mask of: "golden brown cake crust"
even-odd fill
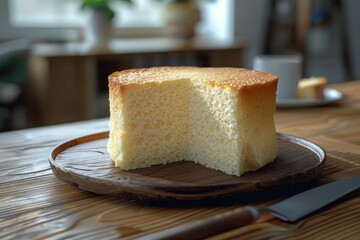
[[[200,76],[201,75],[205,82],[221,87],[229,87],[235,89],[240,89],[245,86],[268,85],[277,84],[278,77],[270,73],[262,72],[240,68],[231,68],[227,67],[217,68],[184,67],[152,67],[154,68],[135,69],[131,69],[118,72],[115,72],[109,76],[109,82],[112,82],[119,86],[123,86],[136,85],[167,80],[174,78],[191,78],[192,75]]]

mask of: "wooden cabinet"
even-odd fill
[[[110,67],[106,75],[110,75],[112,72],[128,68],[139,67],[149,67],[159,65],[183,65],[240,67],[242,54],[245,44],[241,41],[224,41],[212,39],[195,38],[190,40],[163,38],[150,39],[134,39],[112,40],[105,46],[92,47],[83,43],[74,43],[58,44],[42,43],[33,46],[30,63],[30,80],[27,86],[27,105],[30,124],[35,125],[46,125],[90,119],[98,117],[96,108],[99,91],[99,79],[104,86],[107,76],[99,76],[99,72],[105,72],[100,68],[108,63],[114,63],[114,69]]]

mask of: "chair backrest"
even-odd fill
[[[22,84],[26,78],[27,70],[27,62],[30,48],[30,44],[25,40],[13,40],[0,43],[0,82],[4,82],[16,84]]]

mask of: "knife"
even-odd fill
[[[209,218],[196,221],[160,232],[145,236],[141,239],[153,240],[196,239],[201,239],[215,235],[229,230],[249,224],[257,220],[261,212],[268,212],[278,218],[286,222],[292,223],[316,211],[337,200],[360,187],[360,176],[327,184],[305,191],[287,199],[272,205],[260,208],[256,208],[251,206],[247,206],[222,213]]]

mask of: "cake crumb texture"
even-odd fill
[[[126,170],[134,169],[180,161],[193,161],[206,167],[218,170],[227,174],[239,176],[247,171],[255,170],[274,160],[278,153],[278,146],[273,116],[276,107],[275,103],[277,82],[278,78],[272,74],[244,69],[232,68],[165,67],[157,67],[145,69],[134,69],[116,72],[109,76],[110,124],[110,135],[108,143],[108,151],[116,166]]]

